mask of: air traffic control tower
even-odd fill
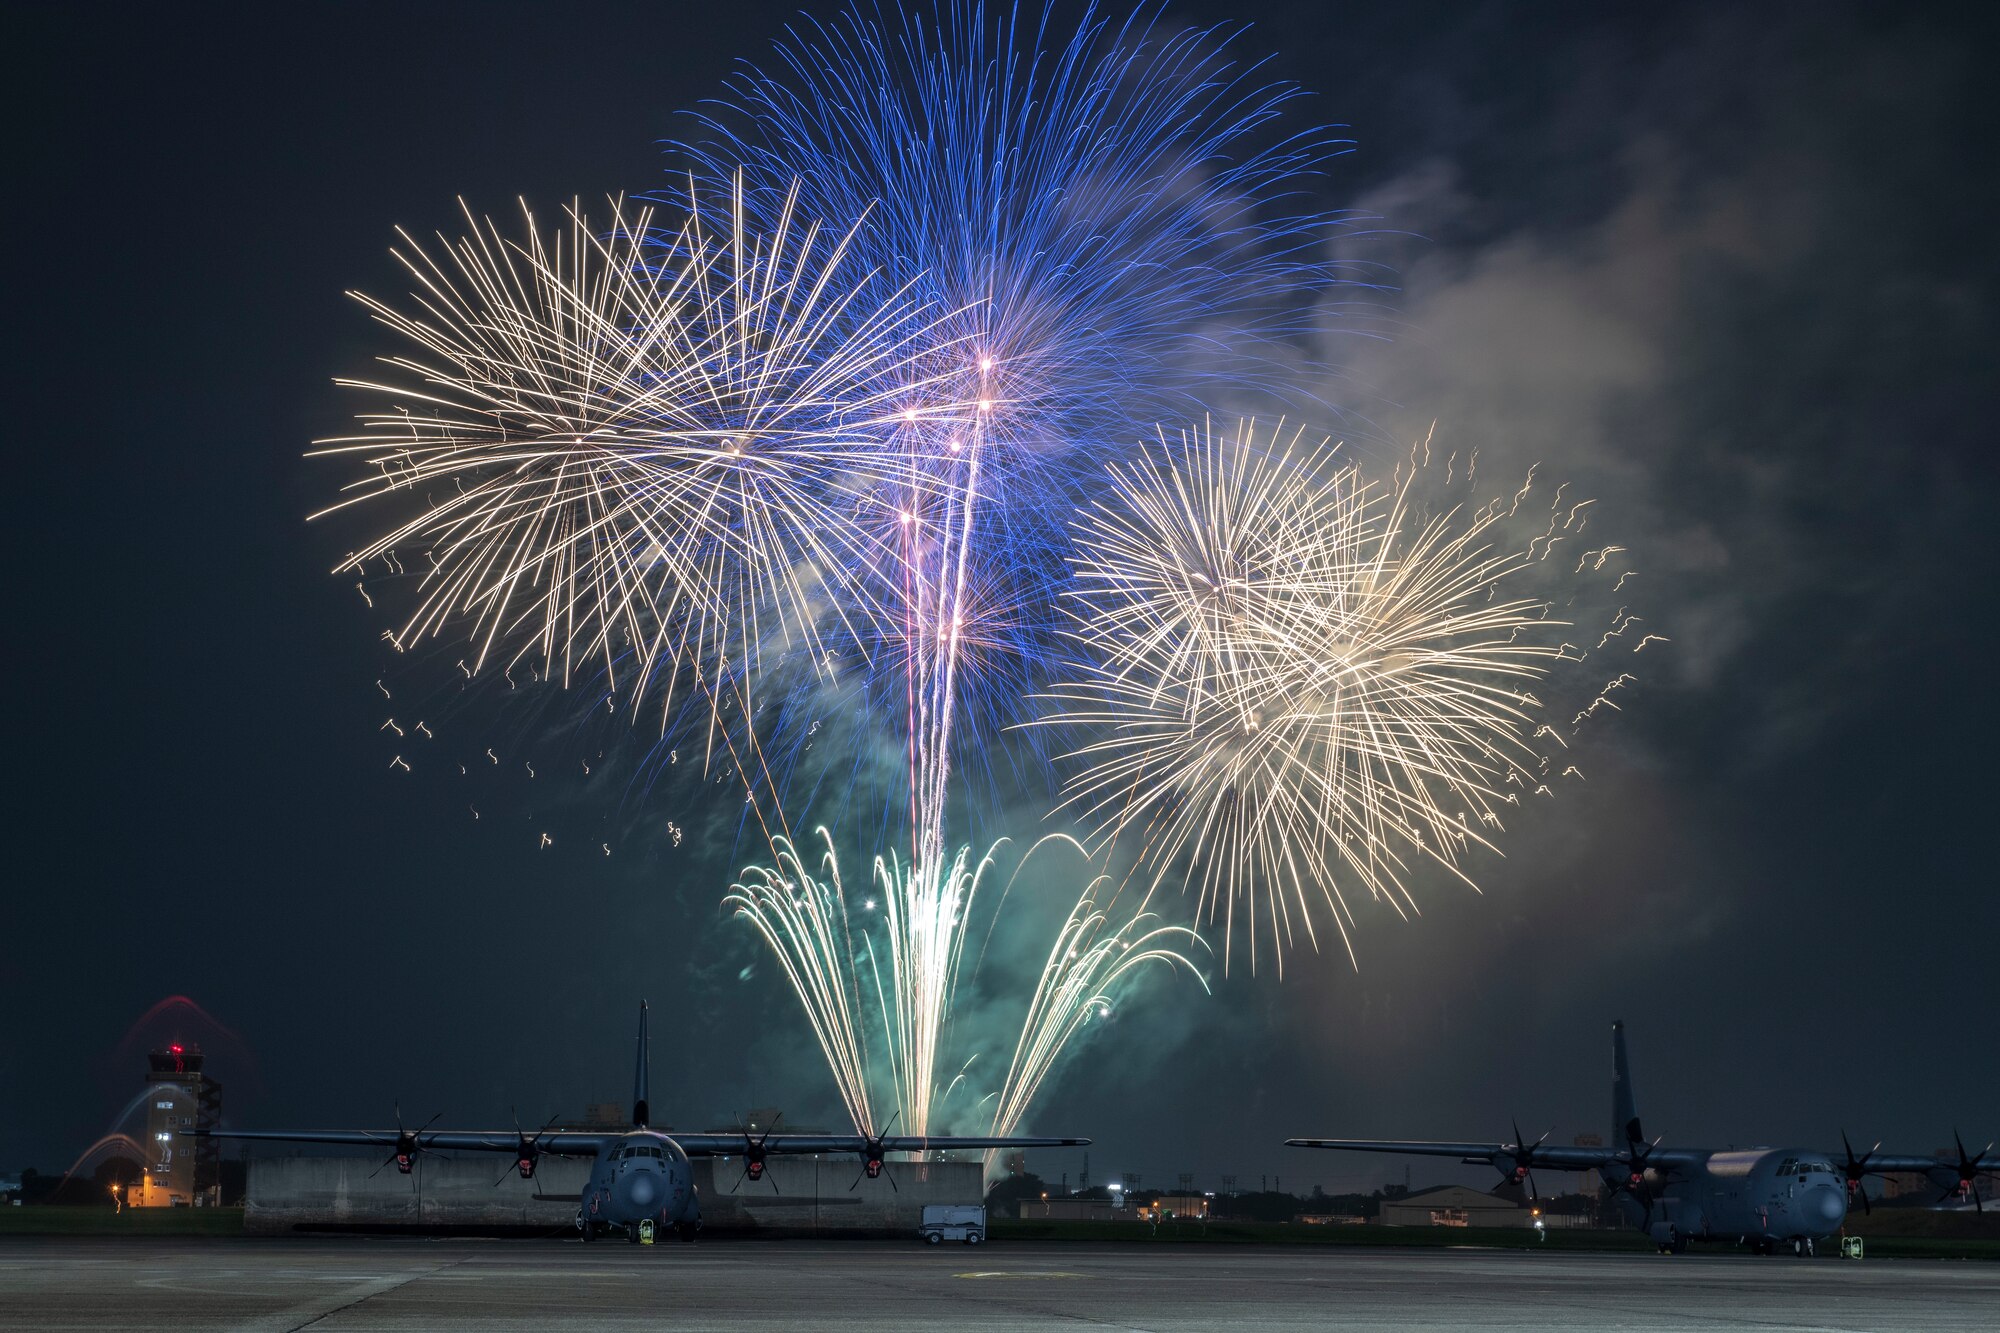
[[[193,1140],[184,1131],[195,1126],[214,1128],[220,1120],[221,1084],[203,1072],[203,1054],[195,1044],[176,1043],[150,1052],[146,1088],[148,1158],[141,1181],[128,1189],[125,1201],[128,1207],[168,1207],[215,1206],[220,1200],[219,1162],[221,1145],[214,1139]]]

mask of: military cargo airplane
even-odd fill
[[[1871,1210],[1864,1177],[1897,1173],[1921,1174],[1944,1193],[1939,1202],[1967,1198],[1983,1213],[1978,1178],[2000,1173],[2000,1159],[1991,1146],[1975,1157],[1957,1140],[1956,1160],[1939,1156],[1883,1154],[1876,1148],[1856,1156],[1843,1133],[1842,1155],[1807,1149],[1763,1148],[1742,1151],[1662,1147],[1660,1139],[1645,1141],[1633,1094],[1623,1022],[1613,1023],[1615,1147],[1544,1146],[1547,1135],[1529,1144],[1516,1126],[1509,1144],[1290,1138],[1286,1146],[1451,1157],[1468,1164],[1489,1164],[1534,1198],[1534,1168],[1597,1169],[1626,1219],[1667,1251],[1682,1252],[1690,1240],[1734,1240],[1766,1253],[1787,1242],[1798,1253],[1811,1253],[1814,1241],[1840,1231],[1857,1194],[1865,1211]]]
[[[763,1180],[770,1156],[856,1153],[862,1165],[856,1180],[881,1177],[887,1154],[1004,1148],[1088,1146],[1087,1138],[918,1136],[748,1133],[684,1134],[650,1128],[647,1006],[641,1003],[631,1129],[602,1132],[542,1128],[532,1136],[523,1131],[470,1131],[403,1128],[399,1112],[397,1129],[308,1131],[189,1129],[192,1137],[277,1142],[384,1146],[391,1150],[384,1162],[407,1176],[423,1153],[441,1150],[509,1152],[521,1178],[532,1179],[541,1155],[595,1158],[591,1174],[580,1196],[576,1224],[585,1241],[618,1229],[636,1244],[646,1223],[692,1242],[701,1224],[701,1211],[693,1181],[692,1157],[743,1157],[748,1180]]]

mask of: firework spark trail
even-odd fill
[[[801,219],[790,197],[762,235],[748,229],[739,182],[716,229],[691,191],[677,228],[654,227],[654,211],[612,202],[608,232],[571,207],[566,228],[544,237],[529,213],[521,241],[466,212],[471,233],[432,254],[406,236],[399,258],[418,285],[412,313],[360,296],[378,320],[416,345],[418,354],[385,359],[401,376],[386,382],[341,381],[389,401],[362,415],[363,433],[321,442],[316,454],[358,458],[368,469],[332,511],[422,495],[410,513],[340,565],[353,571],[400,544],[427,544],[433,555],[415,606],[390,640],[400,648],[464,624],[477,649],[467,673],[533,656],[563,684],[589,659],[636,710],[654,689],[669,710],[678,678],[689,669],[707,675],[712,722],[718,683],[752,670],[773,650],[820,662],[830,620],[854,640],[856,621],[878,614],[879,567],[894,559],[853,516],[904,461],[891,439],[906,402],[941,397],[919,363],[938,356],[945,335],[908,286],[888,288],[849,256],[853,237]]]
[[[760,933],[800,1001],[853,1123],[865,1134],[879,1128],[870,1052],[878,1040],[895,1117],[930,1124],[964,1072],[942,1088],[937,1075],[942,1035],[954,1016],[960,972],[978,893],[992,869],[997,846],[974,864],[970,847],[958,849],[941,874],[918,877],[915,867],[877,858],[873,875],[883,906],[878,917],[871,897],[857,925],[827,829],[818,830],[826,848],[816,874],[789,843],[781,841],[773,865],[749,867],[722,904]],[[1027,1005],[1006,1077],[994,1094],[990,1133],[1013,1134],[1071,1041],[1095,1018],[1107,1017],[1120,985],[1147,963],[1184,968],[1207,989],[1199,971],[1179,947],[1200,943],[1193,929],[1158,924],[1143,908],[1119,927],[1093,896],[1106,882],[1100,877],[1090,884],[1068,912]],[[1060,834],[1048,841],[1079,845]]]
[[[770,70],[746,66],[723,101],[699,118],[704,141],[680,146],[703,174],[718,181],[744,171],[752,210],[778,209],[793,178],[803,180],[802,206],[822,216],[870,216],[853,243],[882,272],[913,278],[954,336],[944,341],[976,357],[995,411],[985,425],[978,474],[954,473],[983,492],[976,553],[982,580],[1017,613],[986,628],[1009,638],[1007,652],[983,654],[968,685],[983,695],[959,724],[1007,719],[1015,702],[1054,655],[1061,621],[1046,590],[1063,579],[1068,515],[1098,473],[1093,461],[1122,448],[1131,423],[1196,412],[1209,389],[1250,385],[1296,399],[1292,346],[1324,335],[1328,288],[1367,284],[1368,272],[1328,262],[1329,241],[1357,220],[1312,209],[1299,185],[1352,145],[1326,126],[1283,135],[1275,125],[1303,93],[1230,58],[1228,29],[1191,30],[1162,22],[1154,4],[1119,20],[1087,7],[1067,34],[1051,13],[945,0],[927,8],[857,6],[829,22],[804,17],[778,46]]]
[[[886,979],[869,930],[854,924],[830,836],[823,827],[816,832],[826,844],[819,875],[810,870],[789,843],[780,843],[774,867],[752,866],[724,899],[724,906],[752,924],[764,938],[801,1001],[854,1124],[866,1133],[878,1129],[870,1087],[869,1034],[864,1022],[865,997],[872,992],[886,1059],[888,1087],[899,1116],[926,1126],[939,1093],[935,1075],[940,1033],[950,1014],[966,937],[965,922],[992,860],[990,854],[973,865],[969,848],[960,849],[940,874],[878,857],[873,878],[882,898],[888,962]]]
[[[1051,1071],[1071,1042],[1090,1021],[1109,1017],[1114,1002],[1114,988],[1131,973],[1149,962],[1186,969],[1207,993],[1207,981],[1180,948],[1202,944],[1198,934],[1190,928],[1159,924],[1143,907],[1123,925],[1113,928],[1108,908],[1098,904],[1095,894],[1109,882],[1101,876],[1087,887],[1070,911],[1043,965],[1004,1081],[995,1102],[990,1133],[1003,1136],[1015,1133]],[[1065,841],[1082,853],[1083,847],[1064,835],[1053,835],[1044,841]]]
[[[750,923],[763,936],[801,1002],[854,1126],[872,1127],[878,1123],[871,1106],[867,1038],[862,1026],[863,999],[846,897],[829,835],[823,828],[817,831],[828,847],[822,859],[825,875],[815,875],[788,840],[777,839],[774,867],[751,866],[723,899],[723,906]]]
[[[1496,551],[1500,507],[1421,518],[1410,504],[1417,459],[1392,488],[1370,484],[1329,445],[1240,422],[1232,436],[1205,426],[1109,472],[1110,496],[1078,515],[1074,633],[1087,661],[1047,697],[1045,716],[1096,731],[1072,756],[1080,765],[1066,787],[1068,803],[1099,829],[1099,842],[1133,829],[1157,885],[1176,870],[1199,891],[1199,914],[1224,919],[1226,958],[1240,924],[1255,968],[1260,935],[1269,937],[1281,969],[1286,947],[1318,941],[1315,919],[1322,901],[1353,960],[1351,891],[1360,890],[1406,914],[1417,909],[1408,884],[1417,864],[1437,865],[1468,884],[1465,854],[1494,844],[1478,829],[1500,827],[1501,784],[1533,779],[1538,758],[1527,738],[1538,718],[1524,682],[1541,678],[1562,655],[1545,600],[1502,596],[1532,563],[1524,552]]]
[[[916,1134],[928,1133],[932,1112],[940,1094],[935,1079],[941,1037],[951,1013],[967,934],[967,918],[994,859],[991,850],[973,866],[970,847],[963,847],[951,859],[906,865],[892,858],[875,862],[875,878],[886,905],[893,1002],[884,1014],[893,1054],[892,1074],[902,1120]]]

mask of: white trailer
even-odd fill
[[[986,1230],[986,1208],[981,1205],[950,1205],[928,1204],[923,1207],[919,1233],[928,1244],[937,1245],[946,1240],[955,1240],[972,1245],[982,1244]]]

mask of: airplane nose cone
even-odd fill
[[[657,1191],[654,1179],[650,1173],[638,1173],[629,1181],[628,1196],[633,1204],[643,1208],[652,1204],[656,1197]]]
[[[1840,1190],[1821,1186],[1811,1191],[1812,1196],[1805,1201],[1807,1217],[1819,1222],[1830,1230],[1839,1226],[1846,1214],[1846,1201]]]

